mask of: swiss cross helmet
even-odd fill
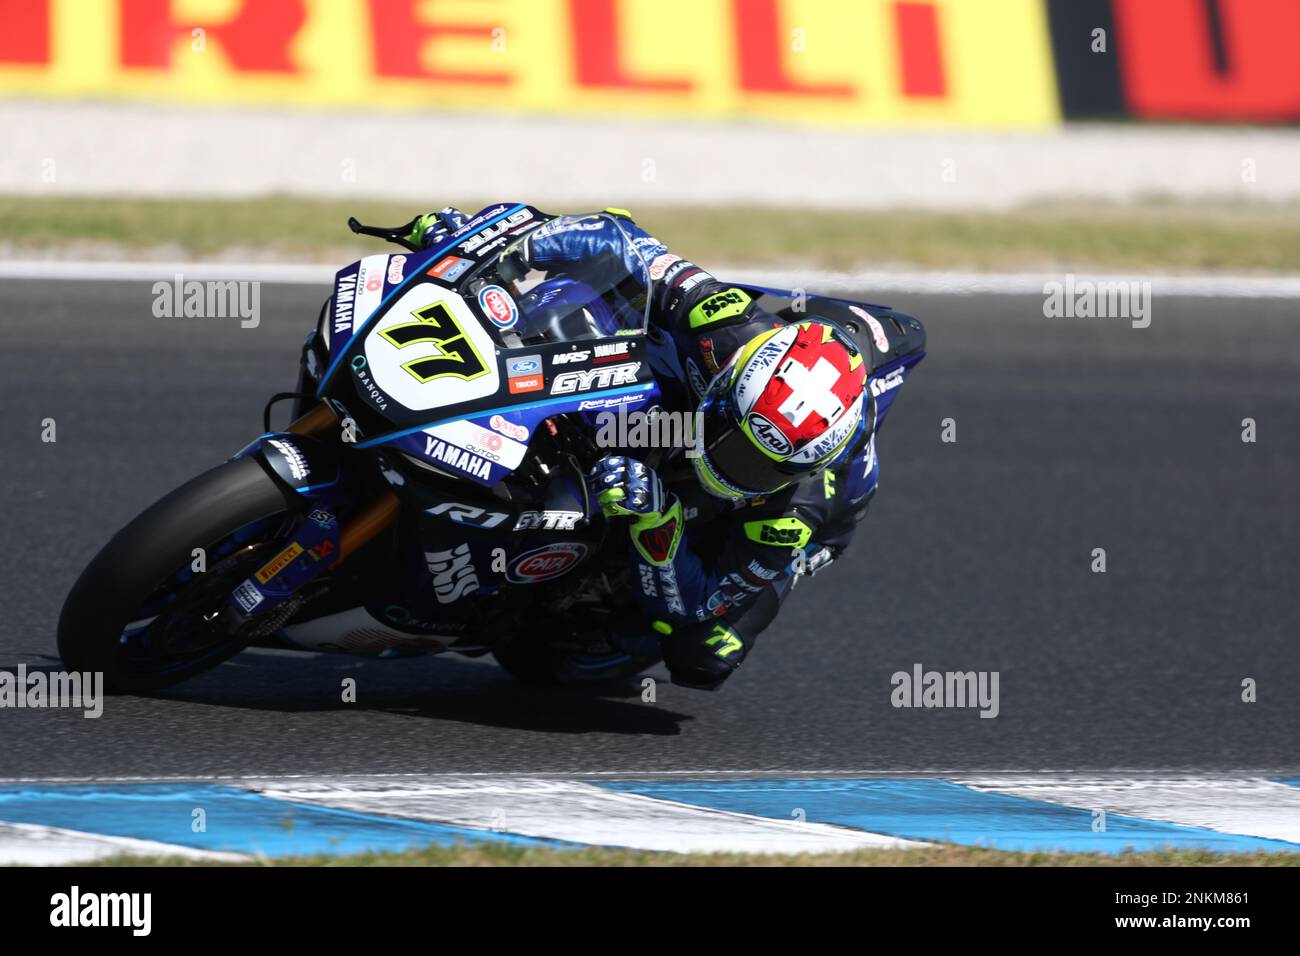
[[[709,384],[699,406],[703,440],[699,455],[691,459],[698,480],[706,491],[720,498],[739,499],[769,495],[842,459],[865,443],[874,427],[875,407],[866,385],[867,370],[862,353],[848,335],[828,323],[807,321],[765,331],[736,351]]]

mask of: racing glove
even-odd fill
[[[636,459],[624,456],[607,456],[597,463],[591,474],[591,484],[606,518],[628,518],[631,541],[641,558],[657,568],[671,563],[681,543],[684,523],[681,504],[676,495],[666,490],[655,471]]]
[[[408,241],[424,249],[428,249],[442,241],[468,223],[468,216],[454,207],[448,206],[435,213],[429,213],[419,216],[407,237]]]

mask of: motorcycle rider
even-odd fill
[[[676,685],[716,690],[748,656],[761,632],[773,621],[798,576],[825,567],[846,549],[876,490],[880,471],[873,438],[879,425],[877,403],[868,382],[874,359],[837,321],[767,312],[751,290],[721,282],[641,229],[624,210],[607,209],[604,214],[561,217],[530,233],[502,264],[503,271],[565,273],[605,255],[623,255],[630,275],[649,274],[655,281],[651,323],[672,339],[686,381],[665,384],[665,400],[679,412],[700,412],[703,439],[698,456],[669,458],[662,473],[627,453],[606,455],[593,470],[590,482],[606,517],[626,523],[632,579],[649,624],[608,635],[609,648],[556,662],[561,676],[595,678],[639,671],[647,658],[662,657]],[[452,207],[417,218],[408,240],[427,249],[463,226],[468,217]],[[877,350],[891,345],[879,320],[868,319]],[[915,354],[895,384],[923,354],[915,341],[894,344]],[[825,299],[822,312],[844,314],[845,304]]]

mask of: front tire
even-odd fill
[[[262,559],[257,554],[266,537],[240,544],[236,536],[241,531],[300,509],[300,500],[277,484],[255,459],[239,459],[225,463],[186,483],[140,514],[113,537],[83,571],[65,601],[58,625],[58,650],[67,670],[103,672],[106,688],[114,693],[149,693],[208,670],[242,650],[247,641],[237,634],[217,634],[193,647],[175,647],[175,635],[168,635],[172,646],[147,647],[151,631],[163,631],[154,623],[172,614],[173,630],[186,630],[187,620],[176,621],[180,610],[193,614],[196,600],[224,607],[224,598]],[[194,549],[203,547],[209,566],[204,573],[190,573]],[[151,621],[131,636],[128,626],[152,615]],[[218,552],[234,541],[239,550],[223,557]]]

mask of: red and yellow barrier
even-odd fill
[[[0,36],[0,95],[145,99],[187,103],[283,104],[374,109],[427,107],[563,113],[657,114],[703,118],[754,117],[852,124],[904,124],[1035,127],[1059,120],[1045,10],[1039,0],[397,0],[0,0],[0,21],[10,25]]]
[[[1142,119],[1290,122],[1300,119],[1300,71],[1293,62],[1300,43],[1300,0],[0,0],[0,96],[74,97],[363,109],[439,108],[547,113],[774,119],[851,125],[1009,127],[1034,128],[1084,116],[1124,116]]]

